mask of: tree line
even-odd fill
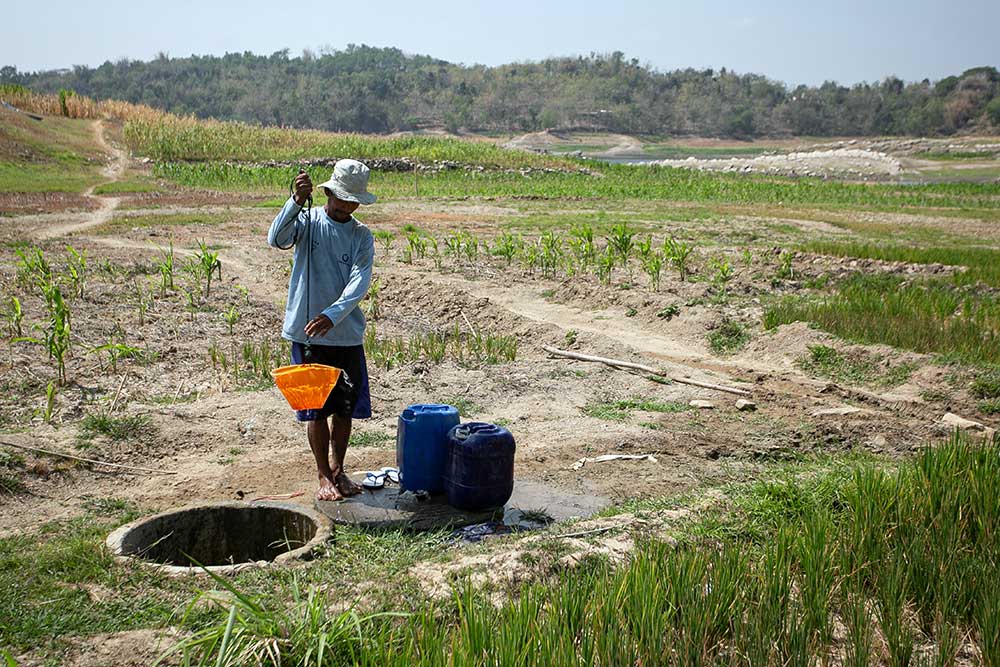
[[[19,84],[41,92],[68,90],[97,99],[120,99],[183,114],[264,124],[368,133],[382,133],[442,126],[453,131],[505,133],[549,129],[589,129],[648,135],[692,135],[743,138],[790,135],[826,136],[849,135],[947,135],[962,132],[1000,133],[1000,74],[995,67],[979,67],[937,81],[905,82],[896,77],[848,86],[827,82],[819,86],[789,86],[757,74],[741,74],[725,69],[658,71],[618,52],[489,67],[459,65],[422,55],[407,55],[398,49],[351,45],[342,50],[307,51],[293,58],[286,49],[267,56],[250,53],[171,58],[163,54],[149,62],[122,60],[95,67],[77,66],[71,69],[28,73],[9,66],[0,68],[0,83]]]

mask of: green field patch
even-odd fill
[[[998,146],[997,152],[983,151],[935,152],[931,151],[915,153],[913,157],[930,160],[941,161],[981,160],[986,160],[993,159],[1000,151],[1000,146]]]
[[[77,166],[69,167],[60,164],[42,163],[21,164],[10,162],[0,162],[0,192],[36,193],[57,192],[80,193],[101,180],[102,176],[96,166]]]
[[[606,397],[601,397],[591,400],[582,408],[582,412],[588,416],[607,421],[623,422],[629,419],[633,411],[660,413],[675,413],[690,410],[689,406],[683,403],[670,401],[666,402],[640,396],[627,399],[613,399]]]
[[[648,144],[643,146],[643,158],[656,159],[685,159],[690,156],[699,159],[723,159],[733,157],[754,157],[769,153],[778,152],[772,147],[750,146],[742,147],[738,146],[722,147],[687,146],[671,144]]]
[[[940,264],[967,267],[966,271],[956,272],[952,278],[957,285],[973,285],[980,281],[994,287],[1000,287],[1000,250],[980,247],[913,247],[900,245],[878,244],[863,242],[814,241],[801,245],[802,249],[810,252],[841,257],[851,257],[920,264]]]
[[[317,588],[294,585],[292,595],[260,594],[218,578],[216,584],[230,590],[227,604],[219,605],[177,647],[191,664],[226,664],[273,646],[283,664],[303,664],[323,650],[350,657],[357,664],[422,664],[447,652],[448,664],[480,664],[484,655],[501,665],[674,664],[663,656],[684,656],[683,664],[729,664],[735,655],[743,665],[809,664],[817,657],[846,652],[852,665],[876,664],[884,654],[889,664],[910,664],[919,646],[931,641],[936,654],[955,655],[966,640],[973,643],[988,665],[1000,657],[1000,592],[984,583],[997,577],[998,531],[988,529],[1000,519],[993,492],[1000,481],[1000,455],[997,448],[959,440],[929,448],[894,470],[863,462],[806,478],[790,476],[729,489],[722,508],[704,512],[671,530],[671,539],[641,538],[625,563],[615,567],[607,558],[590,556],[567,573],[563,568],[526,580],[511,590],[503,584],[475,586],[456,581],[452,599],[414,606],[397,597],[384,607],[367,606],[364,613],[331,609]],[[566,540],[542,540],[524,548],[520,563],[541,569],[569,553]],[[410,611],[414,613],[383,615],[374,612]]]
[[[804,321],[850,341],[866,344],[884,344],[923,353],[936,353],[974,364],[1000,364],[1000,299],[968,287],[960,288],[941,280],[905,283],[903,278],[890,275],[857,275],[843,282],[834,294],[822,296],[790,296],[772,303],[765,312],[764,325],[769,329],[796,321]]]
[[[129,179],[104,184],[97,186],[94,191],[95,195],[116,194],[131,194],[155,192],[162,191],[162,188],[158,186],[156,182],[147,180],[137,179]]]
[[[823,345],[809,346],[809,354],[797,361],[797,365],[810,374],[842,383],[856,385],[868,385],[880,387],[893,387],[905,383],[916,369],[915,364],[898,364],[886,366],[878,356],[862,352],[843,353],[834,348]]]
[[[1000,185],[961,183],[904,186],[900,185],[847,183],[814,179],[785,179],[752,175],[706,173],[676,168],[649,166],[601,165],[599,174],[548,172],[524,174],[501,171],[476,171],[454,170],[419,175],[419,197],[499,197],[541,199],[585,199],[685,201],[734,204],[823,204],[853,206],[927,207],[1000,209]],[[228,190],[269,189],[276,193],[286,191],[293,174],[291,169],[224,163],[159,162],[154,166],[154,175],[184,185]],[[385,200],[415,197],[414,177],[411,173],[379,172],[372,178],[371,189]],[[315,183],[328,177],[327,169],[309,169]]]
[[[383,158],[406,158],[423,163],[444,161],[500,167],[550,167],[576,169],[575,163],[559,158],[502,148],[491,141],[474,141],[443,137],[415,136],[386,137],[260,126],[241,122],[202,121],[176,117],[166,117],[158,119],[134,119],[126,122],[123,131],[126,142],[134,152],[160,160],[236,160],[243,161],[308,159],[318,157],[351,157],[356,159]]]

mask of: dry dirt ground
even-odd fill
[[[402,408],[417,401],[461,404],[468,418],[506,423],[517,438],[516,475],[574,492],[622,499],[670,495],[702,483],[750,475],[759,463],[808,451],[907,451],[934,433],[944,412],[971,412],[975,402],[949,386],[949,372],[916,355],[878,348],[858,349],[886,367],[910,363],[916,369],[902,385],[886,389],[844,385],[811,376],[796,364],[815,343],[854,349],[800,324],[765,333],[760,329],[760,298],[769,288],[748,269],[729,288],[744,297],[734,304],[712,305],[707,285],[666,278],[659,292],[603,286],[591,278],[559,282],[490,261],[436,268],[429,259],[401,262],[402,240],[398,237],[389,253],[377,248],[378,316],[371,319],[380,337],[458,330],[517,336],[517,361],[495,365],[413,362],[386,368],[370,363],[375,417],[357,426],[347,466],[356,471],[393,464],[395,420]],[[176,193],[174,208],[134,209],[149,196],[87,197],[89,212],[1,218],[4,293],[22,295],[26,330],[42,321],[42,298],[17,283],[17,249],[35,243],[61,272],[67,244],[87,253],[89,274],[82,296],[71,298],[74,344],[68,364],[68,383],[56,389],[52,412],[46,416],[46,389],[55,372],[42,347],[22,342],[9,345],[4,381],[2,441],[160,471],[132,474],[28,453],[23,491],[2,497],[0,534],[32,530],[45,521],[77,515],[86,499],[108,496],[132,501],[147,511],[191,503],[303,492],[298,501],[310,504],[315,482],[304,434],[276,389],[263,380],[239,377],[211,359],[213,347],[230,361],[248,344],[269,343],[275,355],[283,353],[278,339],[288,271],[288,255],[266,246],[265,232],[275,210],[200,205],[205,193],[193,193],[191,207]],[[409,223],[434,233],[462,229],[492,235],[510,208],[399,201],[372,215],[373,227],[398,232]],[[755,411],[736,410],[737,396],[675,382],[666,384],[608,366],[548,357],[541,344],[658,366],[675,377],[745,388],[756,405]],[[160,290],[157,266],[172,243],[178,266],[195,255],[200,239],[218,250],[223,274],[207,296],[178,268],[175,289]],[[711,353],[705,337],[725,315],[753,326],[750,346],[732,357]],[[86,431],[81,420],[90,414],[133,419],[131,431],[114,437]],[[611,453],[655,454],[659,462],[618,461],[571,468],[579,458]],[[831,259],[802,257],[803,278],[845,268]],[[121,175],[129,158],[109,145],[108,180]],[[125,344],[137,352],[112,364],[106,344]],[[911,272],[925,268],[869,263],[871,270]],[[232,306],[240,313],[231,333],[221,314]],[[690,408],[691,400],[711,401],[713,409]],[[823,410],[852,407],[850,414],[822,414]],[[669,306],[680,306],[677,317],[661,315]]]

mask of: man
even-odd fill
[[[268,233],[268,245],[283,249],[294,248],[294,260],[289,286],[282,336],[292,342],[292,364],[317,363],[337,367],[344,371],[322,410],[297,411],[297,419],[308,423],[308,440],[315,458],[319,480],[318,500],[339,500],[362,491],[346,474],[344,464],[353,418],[367,418],[372,416],[366,362],[362,345],[366,323],[359,304],[369,290],[374,254],[373,234],[352,215],[359,205],[375,203],[376,196],[367,191],[369,168],[357,160],[340,160],[335,165],[331,178],[319,186],[327,196],[327,204],[320,210],[312,209],[308,216],[300,214],[313,189],[309,176],[302,172],[294,181],[294,192],[273,221]]]

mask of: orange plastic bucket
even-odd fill
[[[342,370],[335,367],[319,364],[301,364],[277,368],[271,372],[276,384],[293,410],[319,409],[323,407],[330,393],[340,377]]]

